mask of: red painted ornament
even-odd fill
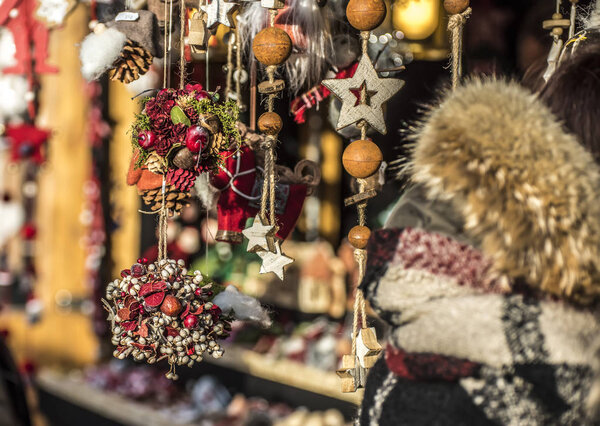
[[[138,142],[141,148],[147,150],[155,146],[156,142],[156,137],[154,133],[150,131],[146,130],[145,131],[141,131],[138,136]]]
[[[197,126],[191,126],[187,131],[185,142],[187,148],[193,153],[198,153],[202,152],[207,145],[209,140],[209,134],[208,130],[201,126],[195,125]]]

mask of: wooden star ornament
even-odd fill
[[[243,230],[242,233],[248,240],[248,244],[247,251],[255,253],[257,252],[264,251],[275,252],[275,243],[274,238],[276,230],[275,226],[269,225],[265,225],[263,220],[259,214],[257,214],[253,221],[252,226]]]
[[[338,98],[343,102],[336,128],[340,130],[364,119],[372,128],[385,135],[387,131],[384,119],[383,104],[386,102],[404,86],[404,80],[389,78],[380,78],[377,73],[368,55],[362,55],[355,73],[352,78],[340,79],[331,79],[323,80],[322,84],[326,87]],[[366,103],[360,103],[360,92],[364,87],[367,94]]]
[[[215,29],[220,23],[231,28],[235,28],[235,21],[232,16],[234,12],[238,9],[240,3],[234,2],[226,2],[222,0],[211,0],[208,6],[201,6],[202,11],[206,12],[207,16],[207,27],[210,29]]]
[[[343,355],[341,366],[335,373],[341,378],[341,391],[344,393],[349,393],[356,392],[356,390],[365,386],[366,382],[366,376],[367,372],[365,368],[362,367],[358,361],[358,358],[354,355]]]
[[[359,330],[356,343],[356,357],[361,367],[368,369],[372,368],[375,364],[379,356],[383,349],[377,340],[376,332],[374,328],[363,328]]]
[[[283,282],[285,276],[284,271],[285,267],[294,262],[294,260],[282,253],[280,243],[279,241],[275,241],[275,252],[267,251],[261,251],[257,252],[258,256],[262,259],[262,263],[260,273],[264,274],[272,272]]]

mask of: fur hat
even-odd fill
[[[473,80],[448,96],[439,107],[431,110],[413,136],[415,144],[409,168],[414,182],[424,185],[430,199],[448,200],[464,221],[464,231],[492,261],[495,272],[513,282],[520,280],[537,289],[579,303],[592,303],[600,294],[600,170],[592,158],[572,135],[567,134],[545,105],[516,83],[494,80]]]

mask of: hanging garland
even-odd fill
[[[282,64],[289,58],[292,48],[292,43],[289,34],[273,25],[279,9],[284,8],[284,2],[277,0],[261,0],[261,5],[269,10],[269,26],[261,30],[255,37],[252,44],[252,49],[256,59],[266,67],[267,80],[262,82],[258,86],[259,92],[267,97],[267,111],[258,118],[258,128],[265,136],[261,147],[265,153],[262,193],[259,213],[255,216],[253,224],[242,232],[249,241],[247,251],[258,254],[262,261],[260,274],[273,273],[283,281],[285,277],[285,267],[293,262],[292,258],[285,256],[281,249],[281,241],[275,237],[278,229],[276,213],[276,151],[277,137],[282,128],[283,124],[281,117],[274,112],[275,100],[285,87],[284,80],[274,79],[277,66]]]
[[[360,192],[345,201],[346,206],[357,205],[359,224],[350,230],[348,238],[355,249],[354,255],[359,267],[358,285],[363,280],[366,264],[366,246],[371,232],[366,225],[366,209],[368,200],[376,195],[376,191],[367,189],[366,179],[379,171],[383,164],[383,156],[378,146],[366,137],[369,127],[383,134],[387,133],[382,105],[403,87],[404,82],[398,79],[380,78],[368,54],[368,43],[370,32],[382,23],[386,15],[386,6],[382,0],[350,0],[346,10],[348,20],[353,27],[360,31],[362,55],[355,73],[351,78],[325,80],[321,83],[343,102],[337,126],[338,131],[355,123],[361,130],[361,139],[353,142],[345,149],[342,159],[345,170],[358,181]],[[366,307],[362,291],[357,287],[355,293],[352,336],[352,354],[342,356],[342,367],[337,372],[342,380],[342,392],[354,392],[365,385],[367,370],[373,367],[382,349],[377,340],[374,328],[367,327]]]

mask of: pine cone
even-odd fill
[[[228,147],[226,138],[222,132],[217,132],[219,133],[214,134],[207,149],[211,154],[218,155],[221,151],[225,151]]]
[[[166,207],[170,210],[176,213],[179,213],[183,207],[187,205],[189,200],[189,193],[181,191],[172,185],[166,185],[165,201]],[[156,189],[150,190],[140,192],[146,205],[148,205],[152,211],[158,211],[162,206],[162,191],[161,187]]]
[[[126,43],[121,52],[121,57],[115,61],[112,68],[109,72],[109,77],[113,80],[117,80],[127,84],[138,79],[142,75],[148,71],[154,58],[150,52],[134,41],[127,39]]]
[[[198,175],[198,172],[178,168],[180,169],[170,169],[167,173],[167,181],[176,188],[181,191],[188,193],[193,186]]]
[[[149,171],[156,174],[163,174],[166,168],[164,162],[159,155],[154,152],[146,159],[146,165]]]

